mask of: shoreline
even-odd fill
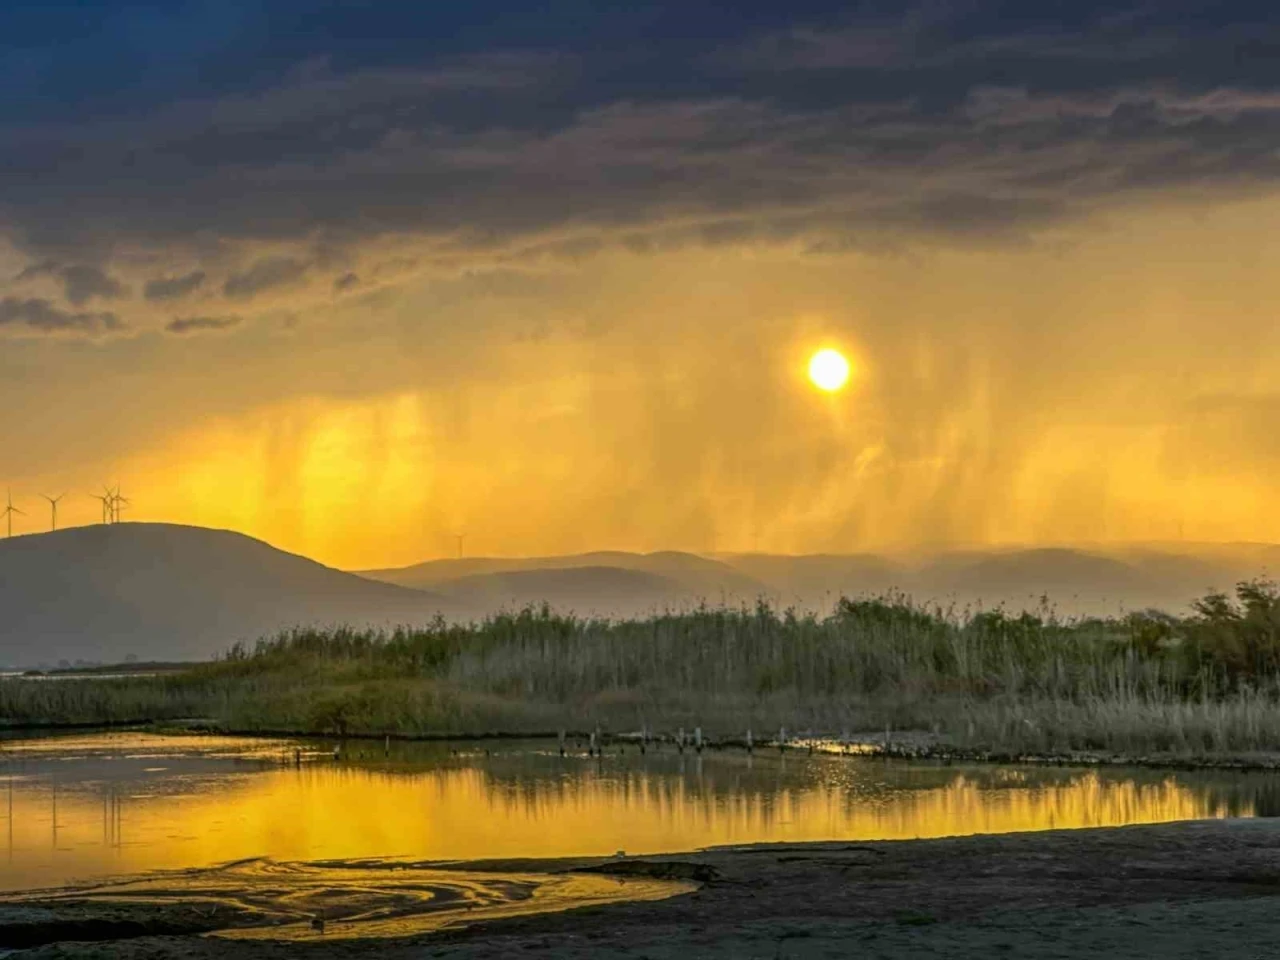
[[[635,858],[585,858],[432,863],[431,868],[459,877],[529,872],[551,877],[585,873],[627,877],[677,876],[697,888],[665,900],[626,901],[470,923],[397,939],[310,939],[299,943],[200,936],[211,928],[210,916],[186,915],[204,927],[177,935],[174,914],[148,907],[153,933],[94,943],[48,943],[23,957],[271,960],[302,955],[347,960],[433,956],[464,960],[508,956],[674,960],[692,955],[717,960],[782,957],[798,959],[848,955],[886,957],[939,955],[967,959],[994,955],[1159,957],[1254,957],[1267,955],[1280,934],[1280,830],[1264,820],[1209,820],[1156,825],[895,841],[768,844]],[[84,922],[83,908],[63,903],[62,923]],[[143,914],[116,914],[116,923],[137,922]],[[30,903],[25,909],[48,910],[48,903]]]
[[[789,739],[783,751],[790,755],[817,754],[891,760],[1096,768],[1121,767],[1178,771],[1219,770],[1246,772],[1280,772],[1280,751],[1263,753],[1191,755],[1170,753],[1134,755],[1087,751],[1048,754],[1026,753],[996,748],[968,747],[950,743],[926,731],[903,731],[886,737],[884,733],[855,733],[843,739],[833,735],[806,735]],[[30,732],[35,735],[65,731],[129,731],[173,735],[242,737],[248,739],[288,739],[313,741],[369,743],[378,742],[412,743],[483,742],[532,740],[559,741],[560,731],[494,731],[429,734],[381,733],[336,734],[298,729],[238,729],[200,721],[140,721],[108,723],[51,723],[7,726],[0,722],[0,730],[9,733]],[[703,751],[714,752],[729,750],[748,752],[745,738],[704,738]],[[600,748],[640,746],[640,732],[601,734]],[[661,748],[677,747],[677,738],[669,734],[649,734],[646,742]],[[781,752],[777,741],[757,741],[751,753],[764,754]],[[565,741],[588,742],[591,732],[566,730]],[[685,752],[697,752],[692,743],[686,740]],[[581,752],[579,745],[569,752]]]

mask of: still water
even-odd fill
[[[600,759],[559,754],[553,742],[394,744],[350,741],[337,761],[331,744],[222,738],[113,733],[4,741],[0,754],[0,889],[14,891],[155,870],[199,867],[253,857],[284,863],[402,857],[425,860],[655,853],[752,842],[888,839],[1126,824],[1212,817],[1272,815],[1280,805],[1280,776],[890,762],[871,758],[736,751],[679,754],[670,746],[641,756],[633,746]]]

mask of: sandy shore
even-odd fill
[[[206,936],[147,936],[96,943],[61,943],[35,948],[22,957],[221,958],[475,958],[499,956],[684,960],[696,958],[940,957],[1272,957],[1280,952],[1280,824],[1258,819],[899,842],[810,844],[727,849],[626,861],[523,861],[448,865],[465,873],[598,871],[699,879],[696,891],[655,902],[624,903],[479,923],[401,940],[238,941]],[[78,907],[63,903],[41,909],[74,921]],[[152,907],[150,922],[181,923],[181,916]]]

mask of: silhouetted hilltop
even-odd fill
[[[436,596],[344,573],[235,532],[169,524],[126,523],[83,527],[0,540],[0,663],[25,666],[66,660],[119,661],[130,655],[146,660],[205,659],[222,652],[238,639],[251,639],[297,624],[423,622],[441,607]]]

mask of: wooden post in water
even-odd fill
[[[589,756],[594,756],[596,752],[596,747],[597,741],[596,734],[594,731],[589,734],[589,741],[588,752]]]
[[[566,733],[563,729],[559,731],[558,739],[559,756],[564,757],[566,753]]]
[[[695,727],[694,737],[695,739],[695,748],[697,753],[701,754],[703,746],[702,732],[700,726]]]
[[[749,754],[753,753],[753,738],[751,728],[748,726],[746,733],[746,749]]]
[[[678,728],[677,741],[678,752],[683,754],[685,738],[684,727]]]
[[[385,737],[384,748],[384,757],[389,757],[390,745],[390,738],[389,734]]]
[[[779,727],[778,742],[780,753],[785,751],[786,745],[786,732],[785,727]]]

